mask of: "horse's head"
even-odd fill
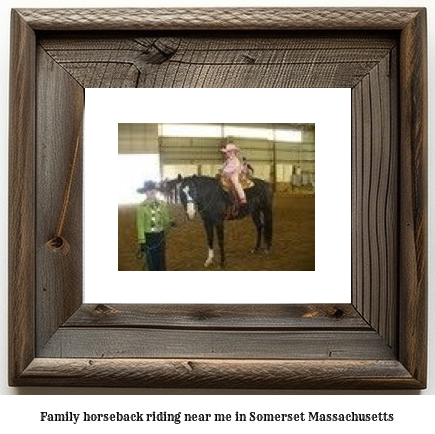
[[[180,185],[180,199],[188,218],[193,221],[196,211],[196,207],[195,207],[197,199],[197,188],[193,177],[190,177],[183,180]]]

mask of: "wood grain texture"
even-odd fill
[[[10,143],[9,166],[9,285],[9,378],[13,379],[19,375],[31,361],[35,355],[35,343],[33,339],[35,331],[35,301],[34,297],[35,261],[35,228],[34,224],[35,214],[35,171],[34,167],[35,155],[35,84],[34,80],[36,51],[35,46],[35,35],[28,25],[16,13],[12,13],[11,20],[10,102],[9,139]]]
[[[400,301],[398,288],[399,286],[399,273],[389,276],[389,285],[396,289],[386,294],[385,305],[388,312],[396,312],[396,315],[389,315],[384,318],[385,329],[388,337],[387,342],[397,343],[394,347],[398,349],[398,342],[399,338],[397,330],[399,326],[399,305]],[[396,232],[397,237],[393,237],[391,249],[398,266],[400,267],[399,258],[400,252],[399,235],[399,224],[397,221],[397,215],[399,211],[400,201],[389,201],[390,208],[386,210],[391,218],[385,222],[385,230]],[[400,98],[399,94],[400,90],[399,73],[399,48],[392,49],[392,55],[390,61],[390,75],[395,78],[391,80],[392,86],[395,86],[395,82],[399,84],[399,92],[390,92],[390,110],[397,113],[400,110],[399,105]],[[390,130],[392,150],[396,150],[400,142],[399,136],[400,115],[390,118]],[[392,167],[397,167],[400,161],[400,152],[394,152],[391,157],[391,161]],[[397,174],[397,189],[399,186],[400,170]],[[388,110],[387,106],[384,110]],[[391,172],[393,177],[393,170]]]
[[[76,140],[82,136],[82,122],[84,107],[84,89],[62,68],[51,59],[44,50],[38,47],[37,54],[37,131],[36,144],[37,148],[36,165],[36,258],[37,267],[36,274],[36,310],[37,328],[36,332],[37,352],[41,349],[50,337],[72,314],[82,303],[82,212],[83,172],[80,151],[79,162],[75,170],[64,228],[62,234],[71,247],[67,255],[50,251],[45,245],[55,234],[62,208],[66,186],[70,173]],[[51,311],[50,315],[44,314]]]
[[[397,348],[397,312],[391,304],[396,300],[398,267],[397,247],[398,225],[397,219],[398,207],[398,179],[399,171],[397,147],[397,138],[398,112],[396,106],[392,106],[391,101],[396,101],[398,90],[397,74],[391,72],[391,62],[397,64],[395,47],[352,89],[353,121],[352,125],[353,149],[352,240],[352,251],[354,272],[353,289],[353,298],[355,307],[374,329],[378,331],[392,348]]]
[[[11,103],[11,218],[10,353],[10,385],[150,387],[305,388],[424,388],[426,384],[427,292],[426,270],[427,224],[427,121],[426,18],[424,9],[313,9],[93,10],[21,10],[13,12]],[[81,183],[76,184],[72,197],[68,236],[73,241],[71,257],[51,258],[41,247],[47,236],[51,236],[62,197],[64,181],[83,113],[83,87],[352,87],[352,305],[259,306],[81,305]]]
[[[78,38],[71,34],[56,38],[42,37],[39,42],[45,51],[84,87],[130,87],[239,88],[253,87],[260,88],[353,87],[363,79],[389,52],[397,43],[397,38],[376,33],[365,37],[351,32],[344,34],[318,33],[282,35],[260,35],[226,32],[224,37],[219,35],[169,37],[161,34],[148,37],[138,34],[126,37],[82,35]]]
[[[387,360],[362,361],[358,360],[341,361],[333,360],[318,360],[290,361],[272,360],[267,363],[263,360],[143,359],[49,359],[35,358],[22,375],[18,383],[35,386],[39,385],[70,386],[129,387],[162,388],[177,387],[185,388],[268,389],[352,389],[356,387],[372,389],[418,389],[422,385],[413,378],[399,362]]]
[[[92,326],[76,328],[60,328],[50,339],[39,353],[39,357],[59,358],[63,357],[70,358],[76,357],[83,358],[130,358],[134,357],[147,358],[199,358],[228,359],[256,359],[273,360],[277,359],[300,360],[314,359],[391,360],[395,359],[394,353],[374,330],[351,331],[343,330],[292,330],[288,331],[270,330],[242,330],[235,328],[228,330],[207,330],[143,328],[112,327],[109,334],[106,329]]]
[[[402,66],[400,77],[401,96],[400,101],[401,116],[400,121],[400,157],[402,161],[400,183],[401,198],[400,227],[400,243],[407,247],[400,251],[399,261],[400,265],[400,337],[399,358],[417,378],[426,381],[427,332],[427,183],[427,64],[426,13],[424,9],[416,19],[411,22],[401,34],[401,48],[400,61]]]
[[[371,330],[369,326],[352,305],[324,305],[320,304],[298,305],[273,304],[267,305],[258,304],[252,305],[247,304],[241,305],[196,304],[192,305],[178,304],[84,304],[65,322],[64,327],[89,327],[93,325],[100,327],[136,327],[161,329],[210,330],[265,330],[269,331],[298,330]]]
[[[75,30],[154,30],[225,30],[229,29],[270,30],[306,29],[310,30],[335,29],[343,30],[350,29],[380,29],[397,30],[402,29],[419,14],[421,8],[258,8],[240,8],[157,9],[106,9],[19,9],[18,13],[36,30],[51,30],[55,28],[62,31]]]

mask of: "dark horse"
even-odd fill
[[[221,187],[219,179],[205,176],[192,176],[183,179],[180,188],[180,198],[189,219],[193,219],[197,210],[201,214],[207,237],[208,249],[208,256],[205,262],[205,268],[212,263],[214,255],[213,244],[215,230],[217,235],[220,252],[220,266],[225,267],[224,230],[224,222],[228,217],[228,212],[234,200],[232,192],[228,193]],[[264,238],[266,251],[270,250],[272,239],[272,193],[269,184],[263,180],[254,178],[252,187],[245,190],[247,205],[245,211],[239,215],[236,219],[251,215],[257,230],[257,237],[256,244],[253,250],[255,252],[261,249],[262,238]]]

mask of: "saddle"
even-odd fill
[[[219,177],[219,181],[222,188],[225,192],[232,192],[234,188],[231,182],[226,176],[222,176],[220,175]],[[244,174],[240,174],[239,177],[239,181],[243,189],[244,190],[248,189],[254,186],[256,184]]]
[[[219,182],[222,188],[225,192],[229,194],[230,199],[228,205],[226,209],[225,220],[235,220],[240,219],[244,217],[248,214],[248,207],[246,203],[242,208],[242,206],[233,185],[232,185],[231,181],[224,176],[219,176]],[[244,174],[239,174],[239,181],[244,191],[254,186],[256,184]]]

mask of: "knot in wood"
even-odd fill
[[[104,314],[113,313],[115,310],[112,308],[106,305],[102,304],[99,304],[94,308],[94,312],[98,314]]]
[[[337,309],[335,309],[333,314],[332,315],[333,317],[337,319],[341,319],[345,314],[343,310],[339,308]]]
[[[54,253],[61,253],[64,255],[68,254],[70,250],[70,246],[68,242],[64,237],[60,236],[55,236],[45,243],[45,247],[50,251]]]

